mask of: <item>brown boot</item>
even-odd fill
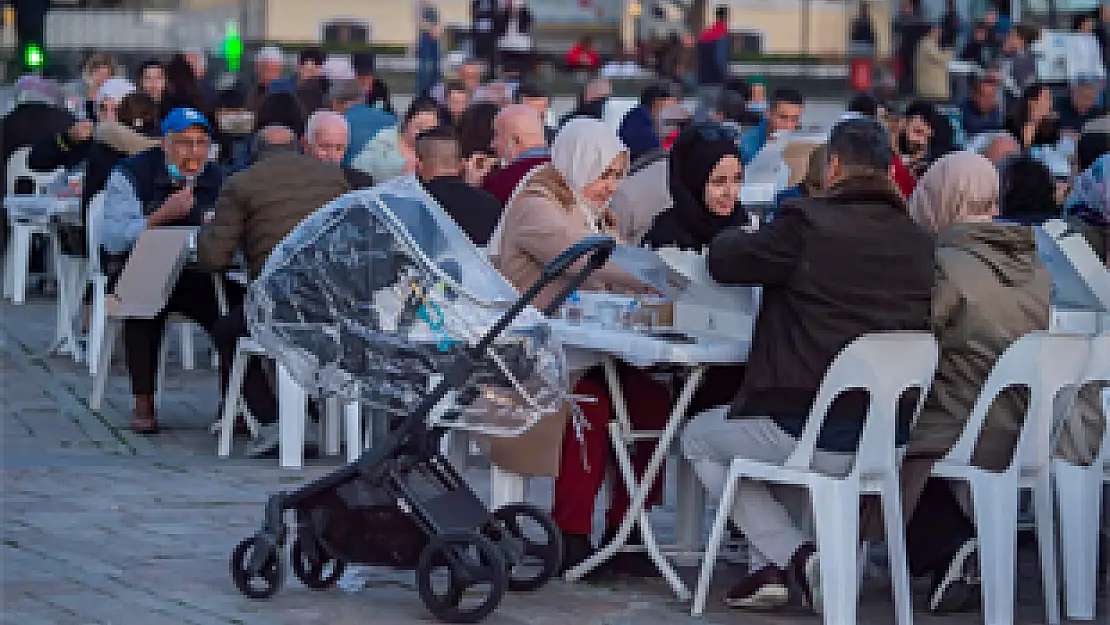
[[[154,395],[137,395],[135,398],[135,404],[133,414],[133,418],[130,426],[132,431],[139,434],[155,434],[158,430],[158,425],[156,420],[154,399]]]

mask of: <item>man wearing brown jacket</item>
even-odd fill
[[[231,265],[237,250],[243,252],[250,281],[257,278],[274,247],[305,218],[319,208],[351,190],[343,171],[338,164],[346,149],[348,138],[347,123],[341,115],[328,111],[320,111],[309,117],[303,141],[304,153],[299,153],[290,145],[263,145],[257,163],[229,178],[223,185],[213,218],[199,233],[197,241],[197,263],[202,270],[219,271]],[[273,392],[262,369],[256,361],[248,368],[243,388],[244,398],[253,415],[264,425],[276,422],[277,407]],[[249,335],[242,306],[238,306],[218,322],[213,332],[217,348],[224,362],[231,363],[238,339]],[[251,451],[252,456],[266,453],[276,446],[277,436],[264,436],[262,442]]]

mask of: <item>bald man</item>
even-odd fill
[[[475,244],[486,246],[500,218],[502,206],[491,194],[466,184],[461,176],[462,166],[458,141],[453,131],[447,127],[441,127],[418,135],[415,146],[417,174],[429,193],[453,219]]]
[[[308,118],[304,140],[306,155],[291,149],[261,151],[257,162],[227,179],[222,188],[213,219],[201,229],[197,239],[197,264],[201,270],[216,272],[232,265],[237,251],[242,250],[250,281],[257,278],[274,247],[305,218],[322,206],[349,191],[350,187],[338,162],[346,148],[348,130],[345,119],[339,114],[329,111],[318,111]],[[256,362],[249,367],[244,382],[243,396],[252,413],[264,426],[265,431],[260,443],[250,451],[251,456],[265,455],[274,451],[278,440],[276,425],[276,400],[263,372]],[[242,306],[238,306],[218,321],[212,334],[222,362],[231,364],[238,339],[248,335]]]
[[[502,166],[488,173],[483,180],[481,188],[495,197],[504,206],[508,201],[516,186],[531,169],[550,161],[550,154],[545,137],[545,128],[542,120],[534,108],[524,104],[516,104],[504,107],[494,119],[493,147],[497,156],[501,159]]]

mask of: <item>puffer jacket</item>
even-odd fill
[[[940,234],[936,255],[936,277],[930,323],[940,346],[939,364],[932,389],[910,438],[908,456],[940,457],[947,453],[963,430],[984,383],[999,356],[1014,341],[1029,332],[1048,329],[1051,288],[1051,277],[1038,255],[1032,227],[997,223],[956,224]],[[1007,391],[995,402],[987,416],[984,433],[976,449],[976,462],[986,468],[1003,468],[1010,460],[1027,401],[1025,393]]]
[[[251,281],[257,277],[274,247],[306,217],[329,202],[349,191],[343,170],[337,165],[289,150],[261,151],[259,161],[247,169],[233,175],[222,185],[212,221],[202,228],[197,239],[197,264],[202,271],[218,271],[228,266],[239,248],[243,250]]]

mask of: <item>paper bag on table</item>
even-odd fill
[[[144,231],[139,237],[107,302],[109,316],[120,318],[154,318],[164,309],[190,253],[192,239],[197,231],[193,228],[153,228]]]

